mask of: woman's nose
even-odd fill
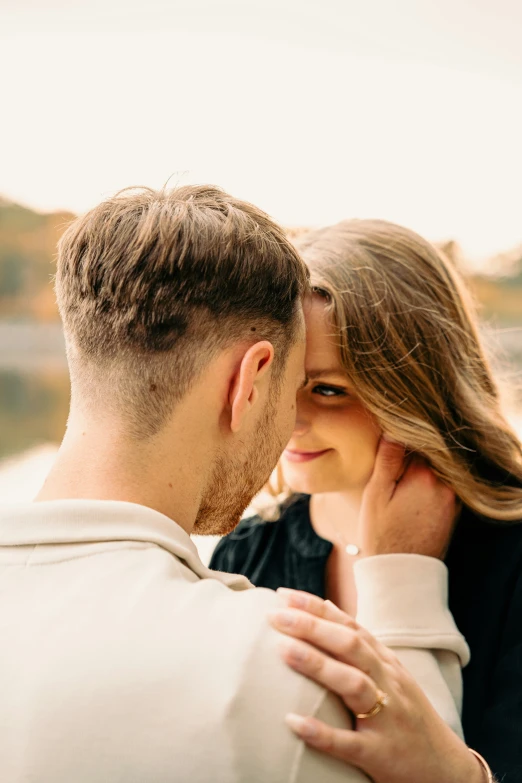
[[[308,414],[307,416],[306,406],[298,397],[296,419],[294,430],[294,435],[299,436],[305,435],[310,429],[310,418]]]

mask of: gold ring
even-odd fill
[[[356,719],[367,719],[373,717],[379,713],[389,702],[389,698],[388,694],[377,688],[377,700],[374,706],[369,712],[365,713],[356,714]]]

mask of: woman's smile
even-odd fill
[[[317,451],[306,451],[289,449],[287,448],[284,452],[284,456],[288,461],[297,463],[310,461],[318,458],[333,450],[329,448]]]

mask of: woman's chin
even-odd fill
[[[324,476],[315,475],[306,475],[306,471],[296,470],[284,465],[283,472],[285,482],[293,492],[312,495],[326,492],[337,491],[332,485],[331,477],[330,479]]]
[[[338,475],[333,471],[315,471],[305,464],[296,466],[283,459],[283,476],[286,485],[295,493],[313,495],[328,493],[349,493],[354,492],[359,493],[363,491],[372,473],[373,466],[361,475],[353,476],[350,481],[344,474]]]

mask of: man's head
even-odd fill
[[[212,499],[221,496],[221,507],[232,507],[238,470],[248,491],[253,493],[264,481],[287,437],[287,424],[279,421],[278,407],[283,396],[288,404],[288,386],[294,394],[300,359],[291,353],[303,338],[301,302],[309,281],[301,258],[276,224],[262,211],[211,186],[187,186],[169,191],[127,190],[102,203],[70,226],[60,241],[56,282],[57,298],[65,329],[72,386],[72,403],[85,417],[117,421],[136,444],[155,438],[170,419],[177,406],[201,381],[206,369],[225,352],[236,352],[227,405],[233,434],[234,399],[239,400],[240,414],[234,446],[230,452],[225,437],[223,451],[215,461],[214,490],[209,482],[202,507],[215,511]],[[265,389],[267,398],[258,403],[253,416],[242,398],[249,390]]]

